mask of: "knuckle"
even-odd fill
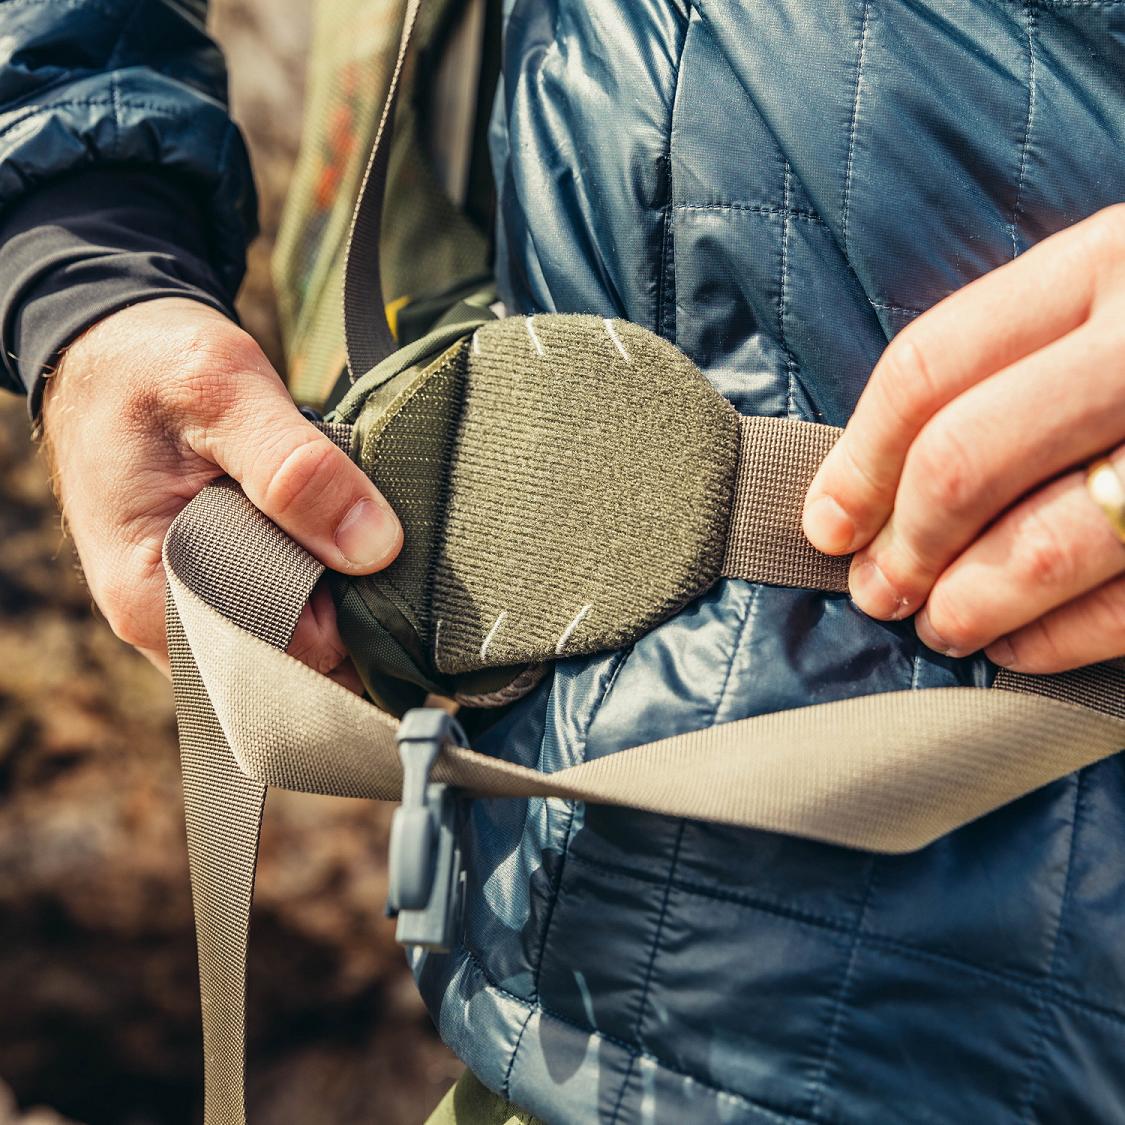
[[[981,490],[982,474],[973,457],[951,425],[936,423],[925,429],[911,448],[904,473],[918,493],[937,513],[956,517],[964,515],[971,511]]]
[[[1017,557],[1017,565],[1020,578],[1033,587],[1052,589],[1058,588],[1067,589],[1073,586],[1077,577],[1078,563],[1073,548],[1065,543],[1047,521],[1035,512],[1031,512],[1023,522],[1020,547]]]
[[[310,431],[310,437],[287,452],[269,474],[262,493],[263,505],[268,514],[281,517],[294,510],[314,504],[323,508],[326,494],[330,493],[339,480],[341,468],[339,451],[328,441]]]
[[[1086,232],[1091,242],[1091,248],[1094,252],[1109,256],[1113,260],[1117,260],[1125,248],[1125,203],[1115,203],[1095,213],[1086,223]]]

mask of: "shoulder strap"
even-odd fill
[[[405,0],[399,49],[391,76],[388,92],[358,196],[345,253],[344,292],[344,319],[348,369],[353,381],[391,354],[396,345],[386,317],[381,295],[383,291],[379,250],[387,173],[394,119],[404,67],[422,0]]]

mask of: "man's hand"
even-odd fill
[[[402,528],[384,498],[350,459],[300,415],[266,357],[250,337],[221,314],[190,299],[166,298],[143,303],[108,316],[72,344],[47,389],[42,420],[54,463],[56,486],[91,592],[115,633],[163,668],[167,667],[161,546],[173,517],[208,483],[227,473],[240,483],[252,502],[328,567],[349,574],[371,573],[391,563],[402,545]],[[320,587],[303,614],[289,651],[320,671],[349,680],[330,596]]]
[[[1125,207],[1119,204],[1061,232],[943,301],[894,338],[876,367],[845,433],[819,470],[805,502],[804,529],[813,545],[832,555],[856,551],[849,580],[855,602],[872,617],[894,621],[916,613],[917,634],[928,647],[958,657],[982,649],[998,664],[1026,672],[1054,672],[1125,655],[1125,549],[1084,487],[1084,465],[1104,453],[1125,477]]]

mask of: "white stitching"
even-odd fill
[[[561,656],[566,645],[575,631],[590,612],[592,608],[592,604],[584,605],[561,634],[555,648],[555,654]]]
[[[850,262],[848,247],[849,218],[856,139],[858,124],[862,79],[866,56],[871,5],[871,0],[864,0],[860,41],[856,70],[851,117],[849,122],[847,154],[842,212],[842,246],[845,257]]]
[[[785,358],[787,385],[786,405],[788,418],[796,417],[794,374],[795,361],[786,338],[786,320],[788,297],[789,265],[789,245],[791,221],[790,209],[792,172],[789,162],[785,159],[783,178],[783,209],[784,215],[781,234],[780,277],[777,306],[779,339]]]
[[[610,318],[604,318],[603,322],[607,333],[621,356],[626,363],[631,363],[631,359],[616,331]]]
[[[481,353],[479,338],[479,329],[472,334],[471,345],[473,354],[479,356]]]
[[[507,610],[500,613],[490,630],[484,639],[480,649],[480,657],[482,661],[487,660],[487,652],[494,638],[507,616]]]
[[[525,320],[528,334],[539,356],[544,356],[545,352],[536,332],[533,323],[533,316],[528,316]]]
[[[1014,259],[1019,253],[1019,242],[1018,227],[1022,212],[1030,143],[1036,105],[1037,70],[1036,63],[1035,42],[1038,22],[1035,8],[1029,2],[1025,5],[1027,16],[1028,94],[1025,127],[1021,143],[1016,195],[1009,229]]]
[[[443,618],[438,618],[435,625],[433,646],[434,658],[436,663],[439,658],[439,652],[440,638],[443,622]]]

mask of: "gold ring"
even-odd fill
[[[1125,482],[1111,461],[1107,459],[1099,459],[1089,465],[1086,475],[1086,485],[1089,495],[1105,515],[1118,539],[1125,545]]]

